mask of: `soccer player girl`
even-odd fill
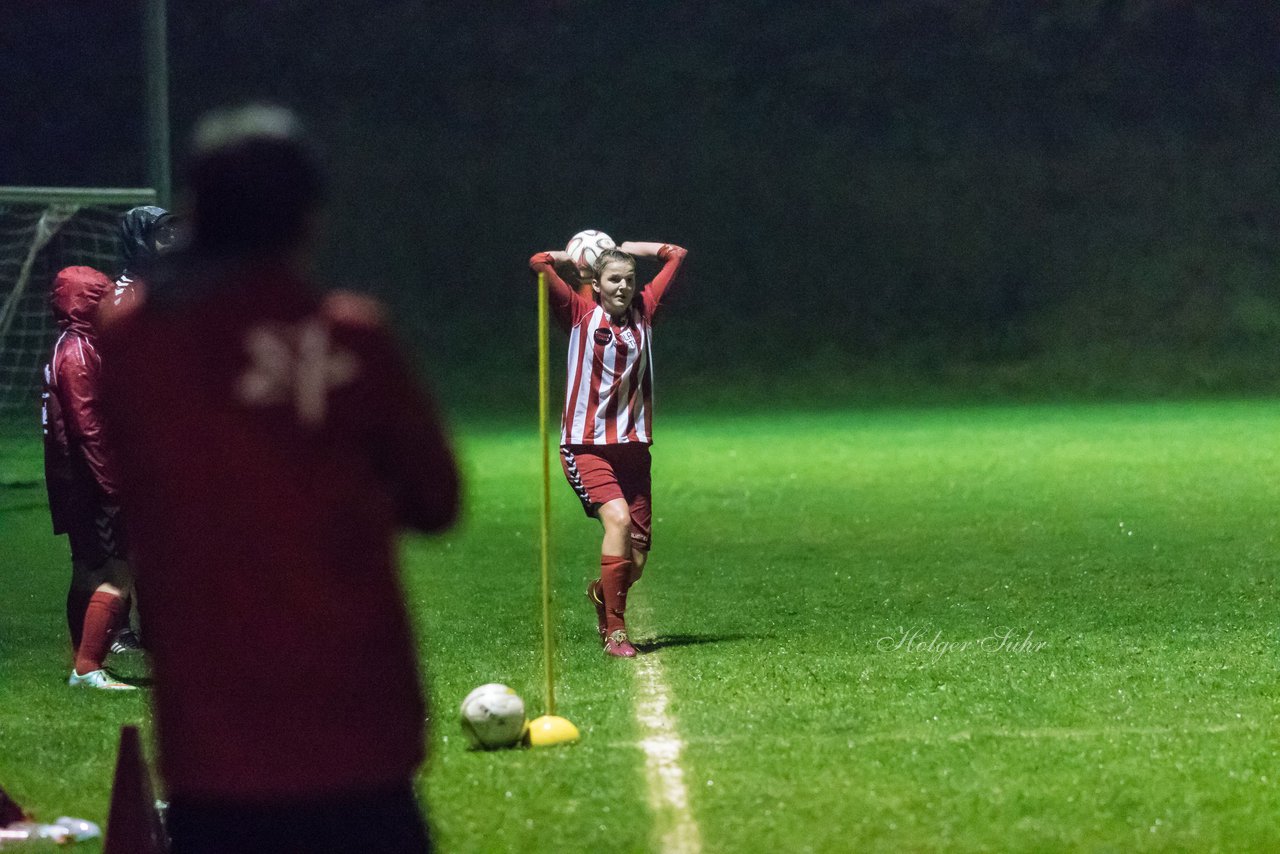
[[[603,529],[599,579],[591,580],[586,592],[596,609],[598,628],[607,655],[632,658],[637,653],[627,636],[625,613],[628,591],[644,571],[651,545],[650,451],[653,409],[652,321],[686,254],[686,249],[669,244],[625,241],[619,248],[603,250],[593,267],[593,301],[578,294],[556,273],[555,266],[570,261],[565,251],[542,252],[530,258],[530,267],[547,275],[551,308],[559,324],[569,333],[568,372],[561,436],[561,466],[588,516],[600,519]],[[662,271],[641,291],[636,282],[636,260],[639,256],[662,260]]]

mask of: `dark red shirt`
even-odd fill
[[[348,293],[322,296],[284,269],[192,273],[181,283],[188,296],[149,301],[102,330],[108,420],[120,470],[155,677],[154,695],[163,773],[170,793],[247,801],[310,796],[407,780],[423,757],[424,710],[414,643],[396,572],[396,532],[402,526],[430,532],[449,526],[458,511],[459,483],[453,457],[431,401],[417,386],[375,303]]]

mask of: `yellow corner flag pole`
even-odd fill
[[[549,307],[548,288],[545,273],[538,274],[538,348],[539,370],[539,434],[541,450],[542,483],[540,531],[541,541],[541,572],[546,714],[529,723],[526,736],[531,746],[542,747],[573,743],[579,738],[579,731],[570,721],[557,716],[554,689],[554,647],[549,556],[550,518],[550,469],[548,432],[549,384]]]
[[[545,273],[538,274],[538,351],[539,373],[539,428],[542,482],[540,531],[545,691],[547,715],[555,715],[556,710],[554,690],[554,639],[553,635],[549,560],[550,512],[550,473],[548,433],[549,385],[549,300]]]

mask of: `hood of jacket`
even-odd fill
[[[93,319],[97,304],[114,283],[104,274],[93,268],[85,266],[71,266],[63,269],[56,275],[51,294],[51,307],[59,329],[89,335],[93,333]]]
[[[153,228],[158,219],[167,214],[165,209],[154,206],[139,206],[126,211],[121,218],[120,229],[123,269],[124,273],[135,272],[147,266],[154,258],[154,247],[151,240]]]

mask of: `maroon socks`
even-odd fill
[[[634,566],[629,558],[606,555],[601,556],[601,585],[606,611],[606,635],[621,629],[625,630],[626,595],[632,581]]]
[[[125,604],[121,598],[113,594],[101,591],[92,593],[84,613],[82,637],[77,647],[75,662],[75,672],[82,675],[102,668],[109,648],[112,636],[119,623]]]

